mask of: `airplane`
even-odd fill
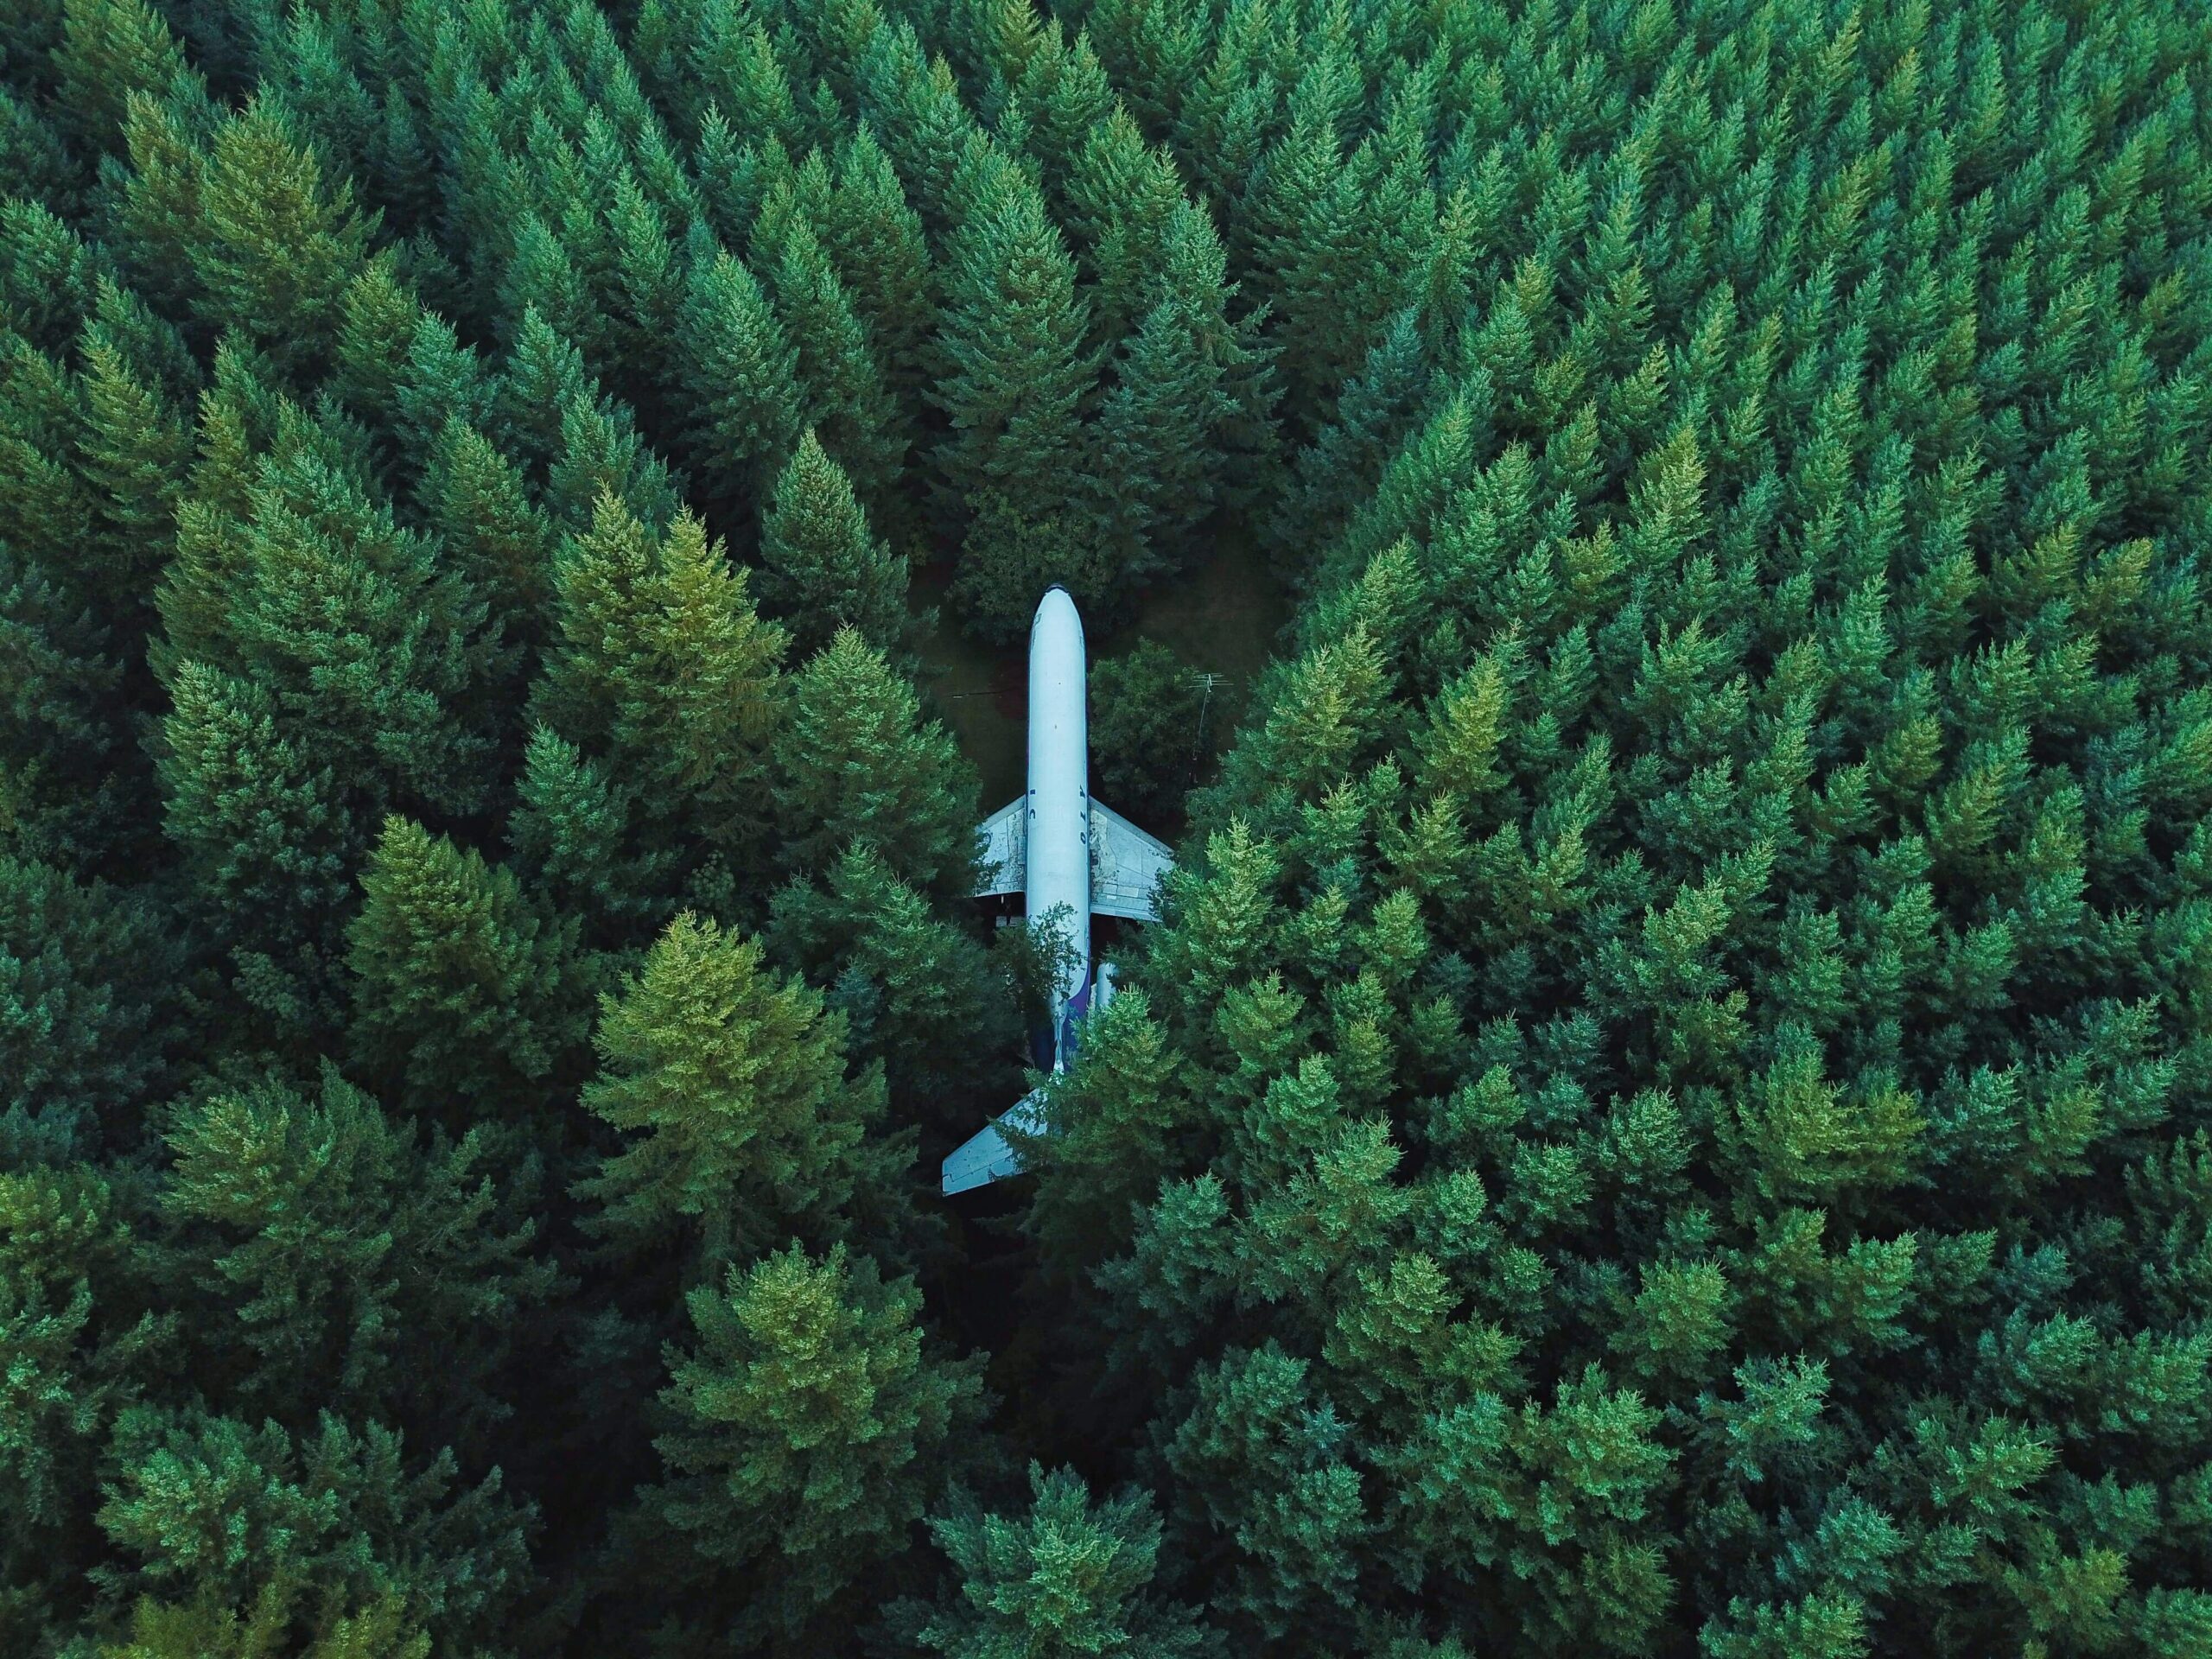
[[[1026,917],[1033,922],[1064,905],[1075,957],[1053,994],[1051,1070],[1060,1073],[1072,1057],[1077,1021],[1111,1000],[1111,965],[1091,979],[1090,925],[1094,913],[1147,922],[1156,919],[1157,880],[1174,862],[1171,849],[1092,798],[1089,791],[1085,642],[1072,596],[1057,583],[1045,592],[1034,613],[1029,641],[1027,786],[1024,793],[982,821],[982,871],[977,897],[1024,893]],[[949,1197],[1020,1173],[1020,1158],[1000,1130],[1002,1124],[1032,1135],[1044,1129],[1041,1088],[1023,1097],[944,1159],[941,1190]]]

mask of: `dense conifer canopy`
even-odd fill
[[[0,1659],[427,1659],[442,1655],[1688,1656],[1725,1659],[2212,1654],[2212,15],[2190,0],[18,0],[0,8]],[[1228,543],[1256,545],[1296,611],[1257,682],[1205,706],[1173,652],[1141,640],[1093,663],[1098,791],[1181,841],[1158,925],[1113,943],[1121,988],[1047,1090],[1027,1176],[961,1205],[937,1197],[937,1160],[1020,1092],[1041,942],[971,902],[982,799],[925,666],[934,633],[1011,652],[1051,582],[1111,635]],[[1217,766],[1193,706],[1239,711]]]

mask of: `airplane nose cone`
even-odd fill
[[[1078,639],[1082,633],[1079,618],[1073,599],[1064,586],[1054,584],[1046,589],[1041,597],[1033,620],[1033,632],[1046,629],[1057,632],[1062,629],[1072,629]]]

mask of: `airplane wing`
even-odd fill
[[[1156,889],[1160,877],[1174,864],[1172,849],[1093,798],[1090,805],[1093,855],[1092,909],[1096,912],[1148,923],[1158,919]]]
[[[1025,796],[1019,796],[982,821],[977,831],[982,845],[982,874],[975,895],[981,897],[1021,892],[1025,886]]]
[[[1001,1123],[1010,1125],[1018,1132],[1033,1135],[1042,1133],[1045,1126],[1042,1112],[1043,1090],[1037,1090],[1024,1096],[945,1158],[942,1168],[941,1191],[949,1197],[1021,1173],[1020,1157],[1001,1131]]]

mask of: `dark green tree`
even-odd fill
[[[902,517],[897,480],[912,438],[893,398],[867,329],[810,224],[786,192],[772,198],[753,232],[753,257],[764,271],[774,296],[775,308],[795,349],[803,421],[849,475],[864,499],[887,519]],[[776,454],[779,470],[785,449]]]
[[[878,361],[911,418],[918,412],[926,341],[938,316],[931,255],[923,228],[897,173],[871,126],[862,123],[838,149],[834,188],[811,219],[856,309],[868,328]]]
[[[355,1428],[333,1414],[297,1433],[195,1410],[137,1408],[123,1415],[111,1446],[115,1473],[98,1519],[113,1553],[98,1576],[103,1595],[119,1612],[146,1597],[175,1606],[243,1611],[273,1625],[264,1608],[298,1598],[295,1622],[277,1633],[287,1646],[329,1640],[336,1627],[333,1612],[397,1602],[405,1618],[437,1641],[496,1644],[532,1583],[526,1544],[531,1516],[501,1493],[496,1475],[470,1485],[460,1481],[449,1452],[410,1459],[397,1433],[372,1424]]]
[[[185,957],[161,909],[149,897],[96,881],[79,882],[60,869],[0,854],[0,1119],[14,1126],[8,1131],[63,1150],[122,1150],[130,1145],[140,1110],[160,1095],[181,1044]]]
[[[859,632],[846,626],[791,677],[790,710],[778,741],[776,799],[786,862],[801,869],[823,869],[854,843],[868,844],[899,875],[934,895],[964,896],[974,890],[977,853],[975,774],[939,721],[925,719],[916,690]]]
[[[205,540],[172,566],[159,599],[172,653],[265,687],[281,722],[341,775],[348,791],[381,805],[410,798],[452,812],[480,808],[488,791],[497,725],[512,664],[480,594],[444,562],[439,544],[402,526],[363,478],[342,435],[283,413],[273,449],[252,466],[236,524],[206,520]],[[207,487],[201,497],[219,515],[231,506]]]
[[[641,856],[671,858],[680,875],[712,854],[742,873],[757,868],[769,830],[766,795],[772,745],[783,718],[782,630],[756,616],[744,571],[734,569],[694,516],[681,516],[663,537],[649,531],[615,496],[601,495],[589,531],[566,542],[555,569],[555,637],[531,704],[537,719],[598,766],[630,803],[630,829]]]
[[[196,1314],[192,1331],[201,1376],[246,1409],[298,1424],[326,1408],[406,1424],[442,1443],[474,1445],[512,1408],[501,1369],[559,1282],[554,1267],[534,1252],[535,1160],[511,1160],[517,1140],[496,1124],[453,1140],[392,1118],[327,1065],[313,1098],[272,1080],[220,1090],[181,1110],[167,1137],[175,1159],[160,1203],[176,1230],[164,1268]]]
[[[826,645],[840,627],[850,626],[879,651],[896,652],[908,634],[906,562],[874,532],[844,469],[826,453],[810,429],[776,481],[761,532],[761,599],[786,623],[797,655],[807,656]]]
[[[347,930],[349,966],[356,977],[347,1031],[362,1075],[394,1080],[399,1099],[458,1122],[514,1123],[543,1111],[578,1085],[588,1065],[592,972],[581,956],[575,921],[547,915],[527,898],[512,872],[404,818],[388,818],[360,875],[364,903]]]
[[[79,141],[100,150],[121,153],[127,100],[134,92],[161,100],[189,75],[183,55],[159,11],[142,0],[80,0],[53,9],[62,25],[52,52],[59,83],[54,88],[54,105],[63,123]]]
[[[283,367],[307,372],[324,365],[336,340],[342,296],[362,267],[372,226],[354,212],[348,181],[327,190],[314,152],[296,139],[282,110],[264,100],[251,104],[215,133],[198,193],[200,219],[192,245],[200,314],[212,327],[240,330]]]
[[[355,868],[367,844],[329,763],[315,764],[281,728],[274,697],[257,684],[188,661],[171,678],[174,709],[163,723],[164,830],[176,846],[212,931],[225,944],[236,985],[247,1001],[285,1027],[309,1032],[336,1022],[343,918],[351,907]]]
[[[994,1102],[1018,1092],[1018,1076],[1006,1057],[1013,1052],[1012,1007],[988,950],[899,875],[869,842],[861,840],[814,879],[793,881],[775,896],[766,941],[773,951],[824,991],[828,1006],[846,1017],[852,1052],[883,1061],[893,1113],[959,1130]]]
[[[130,1235],[131,1203],[92,1166],[56,1162],[0,1170],[0,1357],[10,1382],[0,1400],[0,1496],[7,1502],[10,1524],[0,1541],[0,1631],[22,1646],[65,1637],[85,1611],[89,1590],[82,1572],[99,1554],[92,1516],[100,1502],[101,1452],[118,1415],[137,1405],[147,1383],[175,1361],[175,1315],[162,1308]],[[22,1147],[10,1144],[8,1163],[18,1162]],[[0,1127],[10,1142],[20,1141],[13,1127]]]
[[[1083,541],[1077,483],[1087,455],[1082,416],[1097,372],[1084,346],[1088,321],[1065,245],[1027,178],[979,141],[962,174],[971,205],[951,247],[944,277],[945,315],[938,342],[948,372],[930,396],[951,423],[951,435],[935,454],[942,475],[973,518],[955,590],[980,625],[1001,636],[1026,623],[1034,594],[1054,578],[1067,580],[1079,598],[1105,595],[1105,574]]]
[[[757,500],[795,451],[806,423],[798,376],[799,359],[753,272],[724,251],[715,250],[694,263],[678,330],[683,372],[696,410],[690,439],[698,467],[716,493],[736,503]]]
[[[1141,823],[1157,828],[1179,817],[1184,794],[1209,754],[1209,734],[1200,729],[1202,705],[1207,700],[1196,674],[1167,645],[1146,639],[1122,655],[1094,658],[1088,677],[1091,787],[1097,797]],[[1205,712],[1216,734],[1232,725],[1234,711],[1217,696]]]

